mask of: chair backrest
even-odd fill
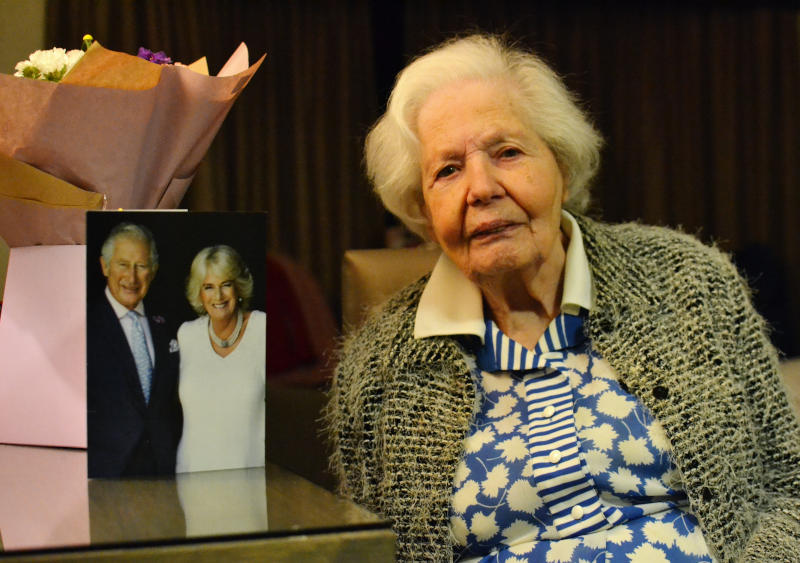
[[[349,250],[344,253],[342,269],[342,304],[343,330],[346,332],[359,326],[370,312],[380,305],[394,293],[429,272],[433,267],[441,252],[438,247],[421,246],[413,248],[391,249]]]

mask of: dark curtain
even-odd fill
[[[270,213],[268,247],[296,258],[318,277],[334,310],[339,308],[339,267],[342,251],[349,247],[373,247],[382,245],[385,217],[362,178],[360,147],[368,125],[378,116],[396,73],[413,55],[455,33],[480,30],[506,33],[545,57],[579,95],[607,140],[602,170],[594,191],[594,214],[610,221],[633,220],[680,227],[733,253],[760,292],[755,296],[776,329],[776,341],[785,352],[800,354],[800,342],[791,332],[800,313],[800,295],[788,289],[800,287],[800,229],[795,218],[800,210],[797,157],[800,146],[800,54],[798,10],[774,5],[738,3],[680,3],[670,8],[631,3],[598,6],[584,2],[452,1],[361,2],[133,1],[50,0],[48,38],[54,45],[73,46],[89,30],[107,47],[133,52],[140,44],[163,50],[186,62],[206,53],[213,72],[241,40],[247,41],[253,57],[267,51],[267,61],[232,110],[184,203],[191,209],[266,210]]]

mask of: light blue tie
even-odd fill
[[[131,321],[131,345],[132,351],[146,403],[149,401],[152,371],[152,363],[144,332],[139,319],[139,315],[133,311],[129,311],[126,315]]]

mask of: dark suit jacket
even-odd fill
[[[182,413],[178,397],[178,381],[179,355],[176,349],[170,351],[171,336],[162,317],[149,316],[148,320],[155,351],[155,365],[151,386],[150,401],[146,404],[133,357],[121,325],[105,295],[89,304],[87,310],[87,399],[88,421],[88,477],[117,477],[127,475],[174,475],[177,446],[182,432]]]

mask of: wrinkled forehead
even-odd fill
[[[147,241],[135,237],[123,236],[116,239],[113,247],[112,260],[124,260],[150,263],[150,247]]]

